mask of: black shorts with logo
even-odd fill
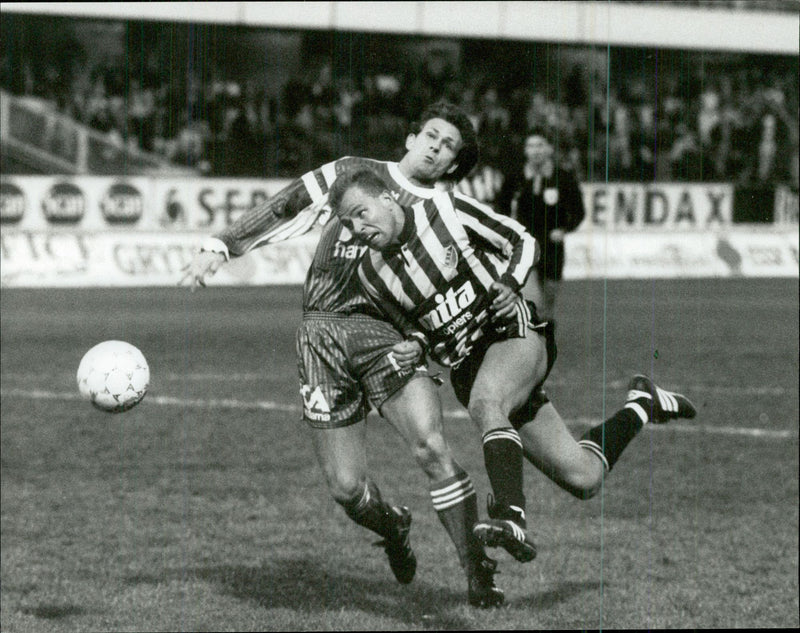
[[[539,320],[534,303],[530,301],[525,301],[533,316],[525,335],[544,336],[547,354],[547,363],[545,375],[532,389],[527,401],[510,413],[510,421],[514,427],[518,428],[533,418],[541,407],[549,401],[543,385],[555,362],[557,354],[553,322]],[[485,355],[490,346],[494,343],[519,336],[517,328],[510,328],[499,332],[487,332],[479,341],[475,343],[471,352],[459,365],[451,370],[450,378],[456,397],[463,406],[468,407],[472,387]]]

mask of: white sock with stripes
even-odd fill
[[[445,480],[432,485],[430,489],[431,500],[439,519],[445,528],[456,548],[462,568],[468,571],[474,567],[485,555],[482,547],[472,533],[472,528],[478,519],[477,501],[475,491],[469,475],[458,467],[456,475]]]

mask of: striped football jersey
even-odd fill
[[[493,299],[490,288],[496,280],[519,292],[538,257],[538,247],[534,238],[516,221],[496,213],[487,206],[456,192],[437,192],[434,196],[404,208],[406,220],[400,237],[402,245],[390,251],[370,250],[359,266],[359,278],[370,295],[404,335],[418,339],[438,363],[454,367],[469,354],[472,345],[490,328],[520,328],[519,336],[523,336],[531,316],[522,298],[517,298],[515,320],[502,324],[492,323],[489,308]]]
[[[345,313],[359,312],[376,315],[380,313],[365,294],[357,276],[358,263],[368,247],[358,243],[344,225],[331,214],[327,201],[329,189],[336,177],[345,170],[368,167],[382,177],[400,205],[409,205],[432,196],[435,190],[415,185],[402,174],[397,163],[354,157],[343,157],[304,174],[274,196],[254,208],[215,237],[223,241],[232,255],[240,255],[262,246],[305,234],[318,226],[322,226],[321,235],[304,284],[303,309],[307,311]]]

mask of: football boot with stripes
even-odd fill
[[[529,562],[535,559],[537,552],[535,545],[529,538],[526,532],[526,526],[523,512],[507,506],[504,508],[495,503],[493,498],[489,494],[488,509],[489,519],[478,520],[473,529],[473,534],[485,547],[502,547],[519,562]]]
[[[410,545],[410,539],[409,535],[412,517],[408,507],[396,507],[392,506],[391,511],[395,518],[392,534],[373,545],[383,547],[387,555],[391,569],[397,581],[402,584],[408,584],[413,580],[417,566],[417,559]]]
[[[502,605],[504,601],[504,592],[495,585],[494,576],[497,572],[497,562],[491,558],[485,557],[470,570],[468,577],[468,600],[470,605],[481,608],[490,608]]]
[[[631,380],[628,386],[627,402],[626,406],[637,405],[642,407],[647,415],[648,420],[656,424],[663,424],[675,419],[682,418],[692,419],[696,416],[697,410],[690,400],[681,394],[665,390],[659,387],[650,379],[643,375],[636,375]]]

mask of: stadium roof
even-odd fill
[[[618,2],[532,2],[514,1],[438,2],[172,2],[0,3],[3,12],[137,20],[175,21],[228,24],[261,27],[400,33],[419,35],[545,41],[598,45],[660,47],[690,49],[740,51],[798,55],[800,18],[796,12],[739,11],[685,5]]]

